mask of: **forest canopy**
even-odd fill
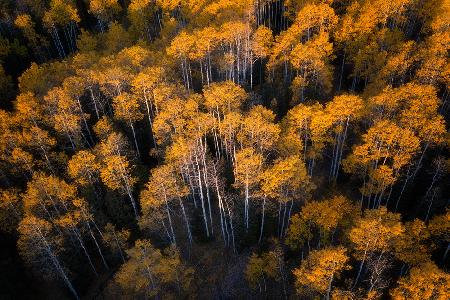
[[[0,242],[0,299],[387,299],[450,299],[450,131],[450,0],[16,0],[0,0]]]

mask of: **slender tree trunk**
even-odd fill
[[[206,233],[207,237],[211,236],[210,235],[208,225],[207,216],[205,207],[205,203],[203,193],[203,187],[201,177],[201,173],[198,160],[197,154],[195,154],[195,158],[197,170],[197,174],[199,189],[201,202],[203,217]]]
[[[339,80],[338,91],[339,92],[341,91],[343,76],[344,67],[345,63],[345,59],[346,53],[344,49],[343,59],[342,60],[340,74]]]
[[[287,203],[285,201],[284,206],[284,210],[282,218],[281,228],[280,229],[280,233],[279,237],[282,238],[284,232],[284,228],[286,216],[287,207]]]
[[[248,231],[249,225],[249,187],[247,182],[245,185],[245,204],[244,202],[245,208],[244,206],[245,214],[245,221],[246,231]],[[248,182],[248,179],[247,180]]]
[[[339,169],[341,164],[343,152],[343,150],[347,134],[350,117],[347,117],[346,125],[342,139],[340,143],[341,144],[340,147],[338,155],[338,160],[335,166],[335,180],[337,181],[339,173]]]
[[[79,109],[80,109],[81,116],[87,132],[91,143],[94,144],[93,138],[88,125],[87,122],[86,118],[85,118],[84,114],[79,97],[76,97]]]
[[[410,169],[410,165],[407,170],[406,178],[402,187],[402,189],[398,198],[397,199],[395,207],[394,212],[396,212],[398,208],[398,205],[401,199],[407,185],[408,181],[410,177],[409,175]]]
[[[113,231],[113,235],[117,246],[119,251],[119,253],[123,263],[125,263],[125,261],[124,256],[122,251],[121,246],[118,239],[116,234],[114,230]]]
[[[35,225],[34,228],[38,233],[40,238],[44,245],[45,249],[45,251],[50,258],[54,266],[59,273],[65,283],[73,295],[77,300],[79,299],[79,297],[77,293],[65,272],[59,261],[57,257],[52,250],[50,245],[47,241],[44,235],[39,227]]]
[[[203,173],[203,177],[205,185],[207,199],[208,205],[208,209],[210,221],[211,230],[211,234],[215,234],[213,232],[213,223],[212,214],[210,197],[209,186],[208,181],[209,183],[208,176],[208,171],[206,165],[206,157],[205,159],[206,153],[206,140],[205,142],[205,146],[201,145],[204,150],[202,150],[202,155]],[[205,137],[206,139],[206,134]]]
[[[88,262],[93,271],[96,276],[97,278],[98,276],[98,274],[93,264],[90,256],[89,253],[88,253],[81,236],[77,228],[71,228],[80,245],[82,248],[85,255],[88,260]]]
[[[190,225],[185,209],[183,202],[180,196],[179,199],[180,206],[182,210],[183,217],[185,222],[188,235],[189,243],[192,244],[193,240],[191,232]]]
[[[293,199],[291,199],[291,203],[288,213],[288,218],[287,222],[286,227],[288,226],[290,221],[291,215],[293,204]],[[286,230],[285,233],[286,235]]]
[[[442,259],[443,261],[444,262],[445,262],[448,254],[450,250],[450,242],[449,242],[445,251]]]
[[[164,193],[164,197],[166,209],[167,214],[169,222],[169,224],[171,232],[172,239],[172,243],[176,245],[176,240],[173,227],[172,220],[169,207],[168,201],[165,188],[163,184],[162,186]]]
[[[228,213],[230,221],[231,234],[232,238],[233,250],[236,254],[235,237],[233,224],[232,213],[227,201],[226,200],[224,201],[227,208]]]
[[[332,274],[331,278],[330,278],[328,286],[327,291],[326,299],[328,300],[330,299],[330,295],[332,286],[333,278],[334,278],[334,274]]]
[[[148,119],[150,127],[151,133],[152,138],[155,149],[157,146],[156,141],[154,135],[153,126],[152,122],[150,109],[147,97],[145,95],[145,101],[147,112]]]
[[[104,257],[100,247],[98,243],[96,238],[95,237],[89,224],[89,221],[85,222],[87,223],[88,229],[91,236],[96,246],[98,252],[101,257],[102,261],[104,265],[107,270],[109,269],[109,267]]]
[[[421,167],[422,162],[426,152],[429,146],[429,141],[425,146],[423,150],[419,160],[417,164],[416,169],[414,171],[412,175],[412,180],[414,180],[414,179]]]
[[[263,199],[262,212],[261,225],[260,234],[259,238],[258,243],[261,243],[262,238],[263,234],[264,223],[265,211],[265,207],[266,199],[265,195]]]
[[[368,246],[368,242],[366,245],[366,248],[364,252],[363,258],[360,264],[356,279],[355,280],[353,287],[354,289],[358,283],[358,281],[360,277],[364,263],[365,263],[365,259],[367,254]]]
[[[138,158],[140,157],[140,153],[137,141],[136,136],[135,130],[132,122],[130,122],[130,126],[132,131],[133,136],[136,149],[138,157]]]
[[[99,114],[99,112],[97,106],[97,102],[94,95],[92,87],[87,88],[89,89],[92,102],[93,102],[94,108],[96,115],[97,119],[100,119]]]
[[[218,176],[215,165],[213,163],[214,179],[215,187],[219,205],[219,211],[220,215],[221,227],[222,234],[224,241],[226,247],[227,245],[228,239],[226,233],[226,227],[227,227],[226,223],[225,212],[219,188],[218,177]]]

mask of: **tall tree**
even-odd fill
[[[169,240],[176,245],[176,240],[174,226],[174,216],[171,208],[173,200],[179,203],[183,216],[189,242],[192,243],[192,238],[191,227],[182,197],[183,199],[189,192],[188,187],[178,178],[176,172],[171,165],[163,165],[152,170],[150,179],[146,186],[146,189],[141,192],[140,200],[143,213],[143,217],[141,223],[145,228],[152,228],[154,225],[154,221],[157,224],[161,223],[163,228],[169,233]],[[157,211],[162,209],[165,210],[169,227],[165,225],[166,218],[162,216],[162,214]]]
[[[318,250],[312,251],[306,259],[302,262],[300,267],[292,271],[296,279],[296,285],[297,293],[304,296],[304,291],[309,289],[325,296],[326,299],[330,299],[333,281],[338,278],[341,272],[350,268],[347,264],[349,258],[346,253],[346,249],[342,247],[335,248],[326,248],[322,250]]]
[[[439,269],[437,266],[430,262],[428,262],[416,267],[411,268],[410,272],[406,278],[401,278],[398,283],[398,287],[392,290],[391,293],[392,298],[397,300],[404,299],[447,299],[450,295],[449,287],[450,281],[450,275]]]

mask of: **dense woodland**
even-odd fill
[[[0,299],[416,299],[450,299],[450,165],[448,124],[450,117],[450,0],[0,0]]]

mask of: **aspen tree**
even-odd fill
[[[258,287],[261,294],[267,290],[267,283],[266,281],[270,279],[279,280],[277,255],[274,251],[270,251],[264,253],[260,255],[253,253],[250,257],[246,266],[245,272],[245,276],[246,280],[250,283],[250,286],[254,289]]]
[[[320,157],[325,146],[329,141],[330,137],[330,130],[332,125],[332,121],[324,111],[322,105],[316,103],[312,105],[300,104],[289,110],[287,115],[283,120],[281,125],[282,131],[279,147],[283,154],[288,155],[295,153],[302,155],[305,163],[308,163],[308,174],[312,175],[315,162]]]
[[[95,15],[99,22],[100,31],[104,32],[104,26],[114,19],[114,18],[121,10],[121,6],[117,0],[89,0],[89,7],[88,12]]]
[[[351,123],[357,120],[362,116],[363,102],[360,97],[353,95],[341,95],[333,98],[333,101],[327,103],[325,111],[332,118],[333,126],[332,124],[335,137],[333,143],[333,152],[332,161],[330,169],[330,178],[337,180],[342,159],[345,144],[348,134],[348,130]]]
[[[450,98],[449,29],[449,0],[182,0],[5,0],[0,3],[0,186],[0,235],[17,236],[17,251],[31,271],[45,280],[61,281],[56,289],[67,287],[66,296],[77,298],[77,282],[109,276],[100,292],[108,298],[239,298],[241,294],[273,298],[290,298],[297,290],[299,298],[352,299],[448,299],[448,275],[436,265],[445,265],[450,251],[449,214],[445,201],[449,139],[446,126]],[[339,191],[351,196],[357,186],[361,199],[345,198]],[[196,275],[183,259],[184,255],[195,263]],[[406,193],[409,182],[420,181],[412,193]],[[285,259],[278,239],[291,249]],[[292,256],[301,259],[288,275]],[[424,220],[409,218],[418,209]],[[139,158],[140,151],[146,150],[152,157]],[[398,205],[407,194],[410,205]],[[7,240],[5,250],[15,255]],[[161,240],[170,246],[160,249]],[[400,206],[405,215],[395,213]],[[25,291],[12,291],[20,297]],[[132,209],[135,219],[127,218]]]
[[[45,38],[45,37],[37,33],[35,29],[35,24],[29,14],[19,14],[14,21],[14,25],[19,28],[23,33],[28,42],[31,47],[35,52],[35,56],[39,61],[45,60],[46,56],[43,48],[49,47],[49,42]]]
[[[308,175],[304,164],[298,155],[293,155],[286,158],[281,158],[277,160],[261,174],[260,180],[261,190],[261,194],[265,197],[277,200],[279,204],[278,213],[278,231],[279,237],[283,237],[290,221],[294,200],[305,200],[309,198],[309,194],[315,187]],[[261,237],[263,226],[263,217],[261,227]],[[287,207],[288,202],[290,202],[289,209]],[[283,213],[282,210],[282,206],[284,206]]]
[[[248,232],[249,224],[249,220],[250,200],[253,188],[255,187],[258,182],[258,177],[262,170],[263,159],[262,155],[255,152],[253,148],[244,148],[236,153],[236,161],[234,169],[235,185],[240,188],[244,190],[245,197],[244,200],[244,220],[246,229]]]
[[[37,162],[35,160],[32,154],[24,150],[19,147],[15,147],[9,154],[8,158],[4,161],[8,161],[14,165],[14,167],[20,168],[18,170],[16,169],[10,170],[13,174],[17,172],[19,173],[24,172],[26,172],[21,174],[24,174],[26,177],[28,172],[28,175],[32,175]]]
[[[84,112],[83,106],[81,101],[81,97],[82,97],[85,91],[86,81],[78,76],[71,76],[64,79],[63,84],[63,88],[64,92],[70,97],[75,100],[78,107],[74,111],[80,116],[82,120],[84,125],[84,129],[88,135],[89,139],[85,138],[87,144],[90,145],[94,143],[92,135],[88,123],[89,118],[90,120],[90,115]],[[94,107],[96,105],[94,101]],[[83,135],[84,138],[84,134]]]
[[[162,252],[154,247],[148,240],[137,240],[134,247],[126,251],[129,259],[120,269],[116,274],[114,279],[124,291],[131,296],[158,297],[162,291],[168,291],[162,288],[165,286],[178,289],[178,291],[187,291],[192,281],[193,269],[185,265],[181,260],[180,255],[176,248],[170,248]]]
[[[148,67],[134,77],[132,84],[133,93],[139,96],[139,100],[140,100],[145,104],[145,108],[149,123],[152,137],[155,148],[156,146],[156,141],[154,136],[153,127],[153,119],[156,114],[155,92],[157,87],[160,83],[164,81],[165,74],[165,70],[161,67]]]
[[[19,172],[19,173],[23,171],[31,173],[33,172],[34,162],[33,156],[28,152],[19,147],[22,146],[20,133],[16,127],[19,118],[13,114],[4,110],[0,110],[0,163],[2,171],[0,173],[2,177],[2,181],[8,181],[6,175],[7,171],[15,173],[15,171]],[[14,171],[14,166],[19,168]]]
[[[428,225],[429,230],[433,239],[437,241],[437,243],[442,243],[445,249],[442,260],[445,261],[450,250],[450,236],[449,231],[450,225],[449,221],[450,217],[450,212],[447,208],[446,214],[438,215],[431,219]]]
[[[218,202],[222,235],[224,240],[224,243],[226,247],[231,244],[235,252],[235,239],[233,221],[233,214],[230,208],[229,202],[229,198],[225,191],[225,181],[223,177],[223,168],[221,163],[217,163],[213,162],[212,165],[212,169],[210,179],[212,181],[211,185],[214,187],[216,195]]]
[[[181,66],[180,69],[185,87],[189,91],[192,87],[192,72],[190,63],[189,58],[190,53],[194,44],[194,37],[190,34],[184,31],[182,31],[173,39],[170,45],[166,50],[167,54],[171,57],[173,57],[179,60]]]
[[[110,24],[107,32],[104,33],[103,38],[104,44],[104,48],[106,53],[113,54],[118,52],[124,48],[128,47],[132,45],[132,40],[130,35],[121,24],[116,21],[110,22]]]
[[[264,155],[272,150],[277,142],[280,132],[279,126],[274,123],[275,117],[272,111],[269,110],[260,105],[259,105],[252,108],[244,118],[242,121],[242,125],[241,129],[238,133],[237,139],[242,146],[247,147],[251,147],[259,153]]]
[[[51,124],[58,133],[65,135],[70,142],[71,147],[74,152],[80,143],[82,134],[81,122],[83,117],[80,115],[84,115],[76,101],[69,96],[62,88],[54,88],[47,93],[47,95],[43,98],[51,119]],[[89,142],[86,138],[86,142],[89,143]]]
[[[198,107],[198,103],[194,97],[190,97],[187,101],[176,96],[175,98],[169,99],[163,104],[154,120],[153,127],[157,143],[163,145],[167,144],[175,134],[183,134],[188,124],[189,120],[194,120],[194,116],[197,116]]]
[[[154,54],[146,47],[139,45],[134,45],[123,48],[115,57],[116,59],[116,63],[130,73],[130,76],[140,72],[150,64],[154,61]],[[131,81],[132,78],[128,79]]]
[[[80,69],[84,69],[90,66],[95,63],[98,59],[98,53],[95,53],[98,49],[100,42],[97,36],[85,30],[81,29],[81,32],[77,39],[77,44],[78,52],[74,55],[72,63],[75,70],[78,73]],[[88,60],[85,58],[90,58],[93,60]]]
[[[115,64],[116,62],[114,58],[108,57],[104,58],[99,62],[102,67],[95,75],[98,82],[99,82],[101,91],[107,95],[112,98],[119,96],[124,90],[128,85],[131,78],[129,71],[119,65]]]
[[[177,179],[175,171],[171,165],[163,165],[153,170],[149,181],[146,186],[146,189],[141,192],[140,200],[143,211],[143,219],[141,222],[146,227],[151,227],[152,223],[147,226],[147,219],[152,219],[151,215],[153,211],[163,208],[166,213],[170,231],[170,239],[172,243],[176,244],[176,239],[174,231],[174,221],[170,206],[176,200],[179,204],[181,208],[189,242],[192,243],[192,236],[190,223],[188,219],[186,210],[182,198],[188,194],[188,188]],[[161,220],[155,220],[155,222],[162,222],[164,228],[165,217]]]
[[[133,195],[133,189],[136,182],[137,178],[132,175],[134,165],[130,164],[129,157],[132,157],[128,144],[122,135],[114,132],[110,120],[106,118],[102,118],[96,125],[94,129],[96,134],[103,133],[103,140],[97,146],[96,150],[101,161],[100,174],[101,181],[110,189],[119,191],[119,193],[127,195],[130,200],[136,218],[138,218],[138,214],[136,204]]]
[[[249,69],[250,57],[250,29],[248,23],[230,21],[222,24],[221,27],[221,38],[225,47],[225,55],[228,55],[228,70],[225,70],[226,79],[239,84],[246,81],[247,73]]]
[[[282,129],[282,135],[279,147],[282,153],[286,153],[286,155],[293,153],[297,153],[302,154],[304,162],[307,160],[308,148],[310,144],[310,127],[312,116],[321,109],[320,104],[308,105],[300,104],[289,110],[286,116],[282,121],[281,125]]]
[[[90,219],[89,212],[83,199],[79,198],[75,187],[52,175],[48,176],[42,173],[35,173],[31,181],[28,183],[26,192],[23,197],[24,206],[24,210],[27,215],[34,216],[45,220],[55,227],[55,233],[61,238],[65,237],[77,242],[81,248],[95,275],[98,275],[83,238],[81,227],[87,226],[95,242],[96,242],[89,225]],[[100,248],[98,248],[100,255],[102,255]]]
[[[30,15],[28,14],[20,14],[22,15],[18,15],[14,21],[15,26],[16,26],[22,30],[23,30],[25,36],[28,40],[33,46],[35,49],[37,46],[37,35],[34,28],[35,25]]]
[[[188,92],[182,85],[165,82],[158,84],[153,91],[153,95],[154,107],[157,115],[161,109],[172,99],[177,98],[186,99],[188,96]]]
[[[120,133],[115,132],[113,128],[108,126],[112,126],[108,118],[102,118],[95,126],[94,130],[98,132],[103,129],[105,130],[101,136],[103,138],[94,150],[101,161],[107,157],[113,155],[123,156],[131,160],[135,158],[135,155],[132,151],[127,139]]]
[[[189,187],[194,206],[196,209],[198,207],[197,202],[197,197],[199,197],[202,213],[203,224],[205,228],[206,237],[210,237],[213,232],[213,225],[210,188],[215,185],[217,193],[217,186],[218,182],[211,182],[216,175],[212,174],[208,164],[206,153],[207,153],[207,149],[206,144],[203,139],[203,133],[199,135],[188,138],[193,138],[191,141],[181,137],[177,137],[172,145],[167,152],[167,158],[168,162],[177,166],[182,177]]]
[[[224,150],[228,160],[229,160],[235,165],[236,153],[240,148],[240,146],[238,143],[237,137],[240,131],[241,125],[242,127],[243,118],[242,114],[236,112],[232,112],[226,114],[223,119],[218,126],[219,136],[221,140],[221,145],[218,147],[224,148]]]
[[[396,238],[401,237],[404,231],[404,227],[400,220],[400,215],[394,213],[388,212],[384,206],[377,209],[366,210],[362,218],[358,220],[353,228],[349,232],[349,237],[354,246],[353,247],[356,252],[357,256],[361,261],[357,275],[353,286],[357,285],[362,272],[363,267],[369,254],[374,252],[381,258],[387,251],[392,251],[395,244]]]
[[[244,89],[238,85],[230,81],[224,81],[226,82],[214,83],[210,85],[210,86],[203,90],[203,94],[205,99],[205,105],[209,110],[214,111],[216,118],[222,119],[225,114],[232,112],[238,112],[247,99],[248,97]]]
[[[191,139],[195,143],[191,143],[192,159],[194,166],[194,172],[198,182],[198,188],[200,193],[200,197],[205,223],[207,218],[206,214],[203,194],[206,194],[206,198],[211,231],[213,234],[213,222],[211,198],[211,174],[210,160],[208,154],[208,147],[206,137],[208,132],[210,132],[213,125],[212,117],[208,113],[197,112],[187,122],[186,127],[187,139]],[[207,231],[207,237],[208,235],[208,229]]]
[[[317,36],[303,44],[297,44],[290,54],[289,60],[297,73],[297,77],[302,78],[304,82],[300,93],[301,97],[299,100],[295,99],[292,100],[293,103],[304,102],[304,91],[305,87],[312,85],[314,86],[314,91],[316,92],[318,86],[326,92],[328,92],[331,88],[331,68],[329,65],[329,61],[331,57],[332,49],[332,44],[328,42],[329,38],[328,33],[320,32]]]
[[[328,114],[327,115],[324,109],[320,109],[314,114],[313,114],[310,125],[310,133],[311,147],[309,155],[310,157],[308,164],[309,175],[312,176],[313,172],[316,162],[322,158],[325,147],[330,143],[331,137],[331,133],[332,121]]]
[[[302,221],[308,224],[309,228],[313,233],[313,228],[319,229],[319,248],[322,241],[325,245],[332,242],[338,228],[340,227],[344,230],[348,230],[357,219],[359,208],[351,203],[348,199],[342,196],[335,196],[330,199],[326,199],[322,201],[315,201],[305,204],[300,211],[299,216]],[[295,233],[295,228],[292,229]]]
[[[313,237],[313,234],[310,229],[311,229],[306,220],[304,220],[301,214],[297,213],[292,216],[290,222],[289,226],[287,230],[285,242],[291,249],[295,250],[303,248],[304,243],[307,242],[309,246],[310,241]]]
[[[392,290],[390,294],[392,298],[396,300],[405,299],[447,299],[450,295],[449,287],[450,283],[450,275],[447,273],[439,269],[436,265],[431,262],[427,262],[419,266],[411,268],[407,277],[401,278],[398,282],[398,287]]]
[[[64,58],[69,52],[74,52],[76,44],[76,24],[80,22],[80,19],[78,15],[77,10],[72,3],[61,0],[51,0],[49,9],[45,13],[43,19],[44,24],[48,29],[53,39],[60,58]],[[58,27],[61,27],[66,38],[67,49],[66,50],[60,38]]]
[[[391,43],[395,36],[401,43],[402,35],[401,30],[404,29],[408,14],[408,9],[412,9],[413,1],[405,0],[401,0],[388,3],[379,1],[373,2],[368,1],[354,2],[349,5],[335,33],[336,40],[343,53],[340,76],[340,87],[342,84],[345,60],[351,61],[355,66],[353,73],[353,81],[350,89],[355,90],[357,82],[363,77],[365,84],[386,65],[386,59],[388,52],[392,52]]]
[[[73,59],[74,67],[78,77],[76,80],[78,80],[78,87],[75,91],[81,92],[80,90],[84,91],[87,90],[89,95],[90,103],[90,108],[94,110],[97,120],[100,119],[100,115],[106,113],[106,107],[109,103],[106,102],[106,99],[102,99],[100,95],[99,83],[98,81],[97,70],[93,70],[98,66],[95,64],[98,58],[91,50],[88,54],[77,54]]]
[[[144,37],[150,41],[155,38],[156,32],[155,28],[156,23],[154,19],[155,14],[159,17],[159,13],[155,4],[155,1],[147,0],[132,0],[129,4],[127,10],[127,15],[134,29],[138,32],[139,36]],[[158,27],[160,27],[162,23],[158,23]]]
[[[372,94],[377,93],[387,85],[404,84],[408,78],[408,74],[414,66],[416,62],[414,55],[414,51],[416,51],[417,45],[412,41],[406,41],[404,42],[399,42],[399,45],[393,45],[389,51],[384,64],[379,71],[375,71],[370,76],[372,79],[370,85],[367,86],[366,91],[367,94]]]
[[[140,111],[138,102],[137,97],[132,94],[126,93],[124,92],[115,97],[113,100],[114,115],[116,119],[122,120],[128,123],[131,129],[138,157],[140,156],[139,146],[137,141],[135,129],[133,124],[141,120],[144,116]]]
[[[421,32],[432,32],[425,40],[425,42],[419,45],[419,50],[416,55],[419,60],[420,66],[416,73],[417,79],[422,83],[433,84],[436,86],[444,86],[448,89],[449,82],[448,71],[448,57],[446,54],[449,48],[448,44],[450,38],[447,24],[446,17],[450,11],[447,3],[445,1],[436,3],[432,2],[423,4],[420,8],[420,14],[424,20],[424,25]]]
[[[67,171],[69,176],[81,187],[88,187],[92,189],[98,201],[100,200],[100,196],[101,194],[98,189],[100,170],[101,167],[96,156],[90,151],[86,150],[80,150],[72,156],[67,165]]]
[[[94,132],[101,142],[107,142],[109,138],[113,137],[114,129],[113,124],[111,119],[106,116],[104,116],[100,119],[99,119],[93,127]]]
[[[260,60],[259,79],[259,83],[262,84],[262,80],[263,72],[262,68],[263,66],[263,60],[269,56],[271,48],[273,44],[273,34],[271,30],[263,25],[261,25],[254,31],[251,39],[251,43],[252,59],[250,67],[250,87],[253,88],[253,66],[256,61]]]
[[[331,298],[331,299],[336,300],[351,300],[355,298],[356,297],[354,292],[351,291],[341,290],[337,288],[336,288],[332,291]]]
[[[398,178],[401,169],[411,163],[414,156],[417,152],[419,147],[419,140],[411,130],[402,128],[389,121],[382,120],[378,122],[363,135],[363,144],[354,147],[353,152],[344,162],[344,170],[354,172],[362,175],[364,182],[363,186],[361,190],[363,196],[368,196],[368,207],[378,207],[386,191]],[[387,198],[389,201],[390,191]],[[368,181],[365,180],[368,174]]]
[[[46,221],[32,216],[28,216],[23,219],[20,224],[18,229],[21,236],[18,242],[18,247],[21,254],[27,262],[42,262],[37,267],[40,272],[53,272],[48,269],[53,267],[58,277],[60,276],[76,300],[79,299],[78,294],[68,276],[68,275],[57,254],[57,242],[51,236],[52,226]],[[48,273],[51,277],[51,273]]]
[[[119,155],[114,155],[114,154],[104,158],[103,161],[104,165],[102,165],[100,172],[100,177],[102,181],[109,189],[113,190],[117,190],[121,193],[125,194],[129,197],[133,210],[136,219],[138,219],[138,209],[136,205],[135,200],[133,196],[133,187],[137,180],[131,173],[131,168],[129,160],[125,156]]]
[[[213,81],[213,72],[212,55],[218,46],[220,39],[219,32],[213,27],[206,27],[195,31],[195,45],[193,50],[190,54],[190,58],[194,60],[199,62],[200,72],[202,84],[203,85],[205,80],[208,87]]]
[[[22,142],[25,147],[25,150],[32,150],[34,154],[38,153],[45,162],[49,171],[54,172],[53,168],[53,164],[50,159],[50,151],[56,144],[56,140],[46,131],[37,126],[32,125],[31,127],[27,128],[23,128],[20,137]]]
[[[253,10],[253,1],[250,0],[236,1],[235,0],[229,1],[220,0],[209,3],[205,1],[207,3],[203,9],[201,17],[208,19],[216,19],[218,23],[222,23],[228,20],[241,20],[245,18],[249,18]]]
[[[38,125],[46,122],[44,111],[44,108],[41,101],[37,98],[33,92],[29,92],[19,94],[16,98],[15,105],[16,112],[18,112],[16,118],[17,116],[18,121],[30,123],[30,125],[38,126]]]
[[[214,118],[215,124],[213,130],[213,134],[215,141],[218,154],[216,155],[219,157],[223,146],[227,156],[233,161],[235,156],[236,148],[235,144],[237,136],[237,130],[240,125],[239,116],[240,109],[247,99],[248,97],[244,89],[230,81],[218,83],[213,83],[203,90],[204,100],[204,104],[205,106]],[[219,144],[219,137],[221,143]]]
[[[414,83],[409,83],[406,85],[395,89],[388,87],[383,90],[380,94],[369,99],[375,119],[388,118],[392,118],[402,127],[410,129],[419,139],[422,149],[420,156],[415,162],[415,166],[411,166],[412,172],[407,174],[399,197],[396,206],[400,200],[408,182],[413,180],[420,168],[428,148],[442,143],[445,130],[445,124],[443,118],[438,112],[439,100],[436,96],[436,91],[431,85],[421,85]]]
[[[405,229],[404,234],[398,237],[394,242],[395,256],[404,262],[411,266],[414,266],[429,261],[431,256],[430,252],[431,248],[427,246],[430,244],[430,240],[431,236],[430,231],[426,226],[424,222],[418,219],[416,219],[410,222],[406,222],[404,225]]]
[[[116,230],[115,226],[111,223],[107,223],[104,228],[104,231],[102,235],[102,238],[105,243],[110,249],[114,254],[119,254],[121,258],[123,263],[125,263],[124,251],[127,247],[127,243],[130,237],[130,231],[125,229],[120,230]]]
[[[308,41],[314,38],[317,33],[323,37],[327,36],[324,34],[333,28],[338,21],[338,19],[332,8],[328,5],[324,3],[318,4],[307,4],[299,11],[292,25],[286,30],[276,37],[270,58],[267,66],[269,70],[277,66],[283,65],[283,77],[286,83],[289,79],[288,68],[288,63],[292,52],[302,54],[298,47],[302,47],[302,41]],[[293,50],[298,46],[296,51]]]
[[[73,75],[73,71],[70,64],[57,61],[53,62],[40,64],[32,63],[28,69],[24,71],[18,79],[19,83],[19,89],[21,93],[25,93],[29,92],[33,94],[38,97],[43,97],[47,92],[51,88],[59,86],[67,76]]]
[[[172,11],[176,9],[181,3],[178,2],[173,0],[166,1],[162,0],[157,0],[156,3],[156,4],[164,10],[167,11]]]
[[[299,268],[293,270],[293,273],[296,279],[296,285],[297,293],[301,295],[304,294],[304,289],[310,289],[324,295],[326,299],[330,299],[330,296],[334,279],[339,277],[341,272],[350,268],[347,263],[349,259],[346,253],[346,249],[342,247],[337,247],[335,248],[326,248],[322,250],[314,250],[309,255],[301,264]]]
[[[124,291],[128,291],[132,295],[137,295],[142,293],[148,297],[155,296],[159,293],[158,289],[156,275],[154,269],[161,259],[161,254],[159,250],[154,248],[154,246],[147,240],[137,240],[134,247],[128,250],[127,254],[130,258],[126,263],[122,265],[120,270],[116,274],[114,280],[121,286]]]

